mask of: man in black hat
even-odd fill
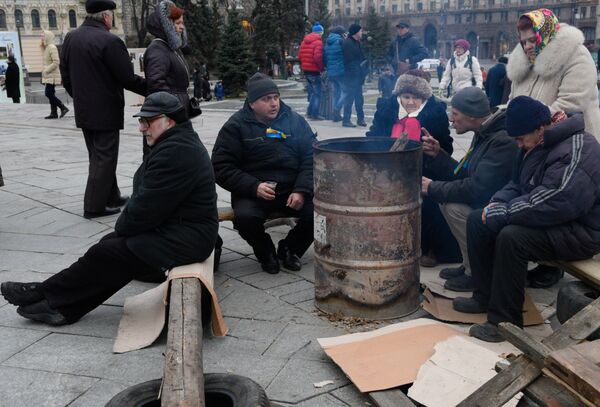
[[[347,37],[342,44],[344,71],[343,94],[344,92],[344,106],[342,124],[345,127],[357,127],[351,122],[352,106],[354,104],[357,117],[357,126],[366,127],[367,125],[364,119],[364,112],[363,108],[364,102],[363,91],[362,86],[367,73],[367,62],[360,43],[362,38],[363,32],[362,27],[356,23],[352,23],[349,28]]]
[[[146,83],[144,78],[135,75],[126,46],[120,38],[110,33],[113,22],[113,10],[117,7],[113,0],[86,0],[87,17],[80,27],[67,34],[62,47],[60,67],[63,85],[74,100],[76,126],[82,129],[89,156],[89,173],[84,198],[84,217],[89,219],[118,213],[127,200],[127,196],[121,196],[116,177],[119,143],[119,130],[123,129],[124,119],[124,88],[142,95],[146,95]]]
[[[175,96],[165,92],[157,92],[147,97],[138,115],[140,131],[147,140],[150,150],[134,176],[132,195],[115,225],[115,231],[105,236],[72,265],[41,283],[4,282],[0,287],[3,296],[8,302],[19,307],[16,311],[23,317],[52,325],[60,325],[73,323],[102,303],[134,278],[158,280],[164,279],[166,271],[178,266],[205,261],[214,249],[218,228],[218,220],[214,176],[209,156],[186,116],[184,107]]]
[[[300,258],[313,242],[313,175],[312,144],[316,136],[304,118],[280,101],[278,88],[274,81],[262,73],[256,73],[247,82],[247,98],[243,108],[234,114],[220,130],[213,151],[212,160],[217,182],[223,188],[231,192],[231,201],[234,212],[233,226],[251,246],[264,271],[276,275],[280,270],[279,259],[285,268],[296,271],[301,269]],[[282,212],[299,219],[297,224],[279,244],[276,252],[270,236],[265,232],[264,223],[269,214],[274,212]]]
[[[396,38],[392,42],[388,51],[387,57],[388,61],[394,68],[394,73],[398,76],[404,73],[410,69],[416,69],[418,62],[428,57],[429,53],[426,48],[422,45],[414,34],[410,30],[410,24],[406,21],[401,21],[396,25],[398,34]]]

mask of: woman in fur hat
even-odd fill
[[[446,104],[438,100],[432,93],[429,74],[421,70],[410,70],[398,78],[391,98],[380,98],[377,103],[377,108],[372,125],[366,135],[377,137],[398,137],[402,132],[407,133],[410,139],[420,140],[422,130],[438,140],[441,148],[449,154],[453,152],[453,139],[450,135],[449,122],[446,110]],[[434,266],[438,261],[448,263],[461,261],[460,249],[455,239],[444,220],[437,204],[424,196],[422,211],[422,218],[427,219],[427,223],[422,223],[422,240],[421,245],[424,255],[421,260],[422,266]],[[423,176],[432,177],[428,167],[431,158],[423,155]]]
[[[464,39],[459,39],[455,41],[455,50],[453,55],[447,63],[442,79],[439,86],[439,89],[447,92],[448,97],[454,94],[464,88],[472,86],[483,88],[483,79],[480,65],[476,57],[470,54],[470,43]]]

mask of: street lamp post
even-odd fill
[[[25,64],[24,61],[23,49],[22,45],[20,27],[22,23],[23,25],[22,15],[18,17],[16,12],[17,10],[17,0],[14,0],[15,9],[14,10],[15,23],[16,25],[18,35],[19,47],[21,55],[21,68],[23,69]]]

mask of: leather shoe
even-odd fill
[[[439,274],[439,277],[446,280],[464,275],[465,271],[465,267],[462,265],[458,267],[448,268],[446,268],[442,269]]]
[[[420,263],[421,267],[425,267],[428,268],[437,266],[438,263],[435,257],[426,255],[422,255],[420,261]]]
[[[367,126],[367,124],[364,120],[362,121],[358,121],[357,124],[358,126],[365,127]]]
[[[289,270],[294,271],[299,271],[301,268],[301,262],[298,256],[291,251],[286,244],[284,240],[281,240],[278,245],[277,256],[282,262],[284,267]]]
[[[452,303],[454,310],[465,313],[473,314],[486,313],[488,308],[486,307],[474,298],[458,297],[454,299]]]
[[[505,337],[501,334],[496,326],[489,322],[485,322],[484,324],[477,324],[472,326],[469,331],[469,335],[483,341],[496,343],[505,341]]]
[[[343,127],[354,128],[357,126],[351,122],[343,122],[342,125]]]
[[[117,200],[113,202],[109,202],[109,207],[121,207],[125,205],[128,201],[130,197],[127,195],[121,195]]]
[[[97,212],[84,211],[84,215],[83,213],[84,218],[89,219],[108,216],[116,214],[120,212],[122,210],[118,207],[105,207],[103,211]]]
[[[444,285],[446,289],[458,292],[468,292],[473,291],[474,287],[472,277],[464,274],[463,275],[447,280]]]
[[[324,120],[325,120],[325,117],[318,115],[316,116],[308,116],[309,120],[319,121]]]
[[[53,309],[49,306],[48,301],[45,299],[36,303],[24,306],[20,306],[16,309],[18,314],[25,318],[55,326],[68,324],[66,317],[59,312]]]
[[[276,253],[270,253],[266,258],[260,261],[262,270],[270,274],[276,274],[280,272],[280,268],[279,263],[275,254]]]
[[[43,294],[38,290],[41,283],[33,282],[26,283],[12,282],[5,282],[0,285],[0,290],[5,299],[11,304],[19,306],[33,304],[44,299]]]

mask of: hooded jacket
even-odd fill
[[[415,34],[409,31],[405,36],[397,36],[391,44],[387,54],[387,60],[394,68],[395,73],[397,70],[397,60],[404,61],[408,59],[412,69],[417,69],[417,63],[429,56],[428,50],[420,43]]]
[[[455,61],[455,67],[452,66],[452,58],[448,60],[439,88],[445,90],[451,85],[453,94],[464,88],[474,86],[479,88],[483,88],[483,81],[481,67],[476,57],[471,56],[471,66],[469,66],[468,61],[470,55],[470,51],[466,51],[463,55],[459,56],[454,52],[453,57]],[[472,83],[474,79],[475,84]]]
[[[182,36],[175,31],[174,25],[168,14],[168,8],[169,2],[162,1],[152,14],[148,18],[147,26],[148,30],[155,38],[148,47],[144,55],[144,70],[148,88],[148,94],[160,91],[166,91],[178,97],[183,106],[189,109],[189,102],[188,89],[190,76],[187,64],[181,50],[187,43],[185,28]]]
[[[590,53],[584,46],[584,36],[580,30],[561,22],[560,28],[555,35],[541,51],[532,66],[520,43],[516,46],[511,54],[507,67],[507,74],[512,83],[510,99],[522,95],[529,96],[547,105],[552,113],[563,111],[571,113],[583,112],[586,127],[585,130],[600,140],[600,112],[598,96],[596,67]]]
[[[313,32],[306,35],[301,43],[298,56],[300,60],[302,70],[306,72],[320,73],[324,70],[323,55],[323,42],[321,36],[317,33]]]
[[[589,258],[600,252],[600,161],[600,146],[593,136],[584,132],[585,123],[581,114],[577,114],[545,130],[543,143],[526,154],[522,149],[518,159],[519,166],[512,180],[492,197],[491,201],[497,203],[488,210],[486,224],[493,230],[499,230],[506,225],[513,224],[545,229],[556,251],[556,260],[576,260]]]
[[[459,163],[443,150],[433,159],[429,163],[425,168],[435,175],[435,180],[429,184],[428,195],[434,201],[440,203],[454,202],[463,203],[475,208],[485,206],[494,193],[500,189],[510,180],[512,164],[518,153],[518,147],[516,141],[507,135],[505,128],[505,110],[499,110],[483,123],[479,131],[475,133],[470,148],[471,152],[466,161],[455,174]]]
[[[42,80],[42,84],[60,85],[61,81],[59,51],[54,43],[55,35],[50,31],[43,30],[44,40],[44,44]]]
[[[294,192],[302,192],[311,197],[313,192],[313,151],[312,146],[315,136],[307,121],[282,102],[277,118],[268,126],[257,120],[247,101],[244,106],[229,119],[220,130],[213,149],[212,160],[217,183],[232,194],[232,200],[236,197],[255,198],[258,185],[265,180],[278,182],[277,189],[283,194]],[[266,138],[267,127],[286,133],[287,139]]]
[[[16,62],[8,62],[7,67],[5,74],[5,83],[6,93],[8,98],[19,97],[21,96],[20,89],[20,68]]]
[[[343,50],[342,45],[344,40],[340,34],[334,33],[330,33],[327,38],[324,50],[324,62],[326,66],[328,77],[341,77],[344,73],[344,67]]]

